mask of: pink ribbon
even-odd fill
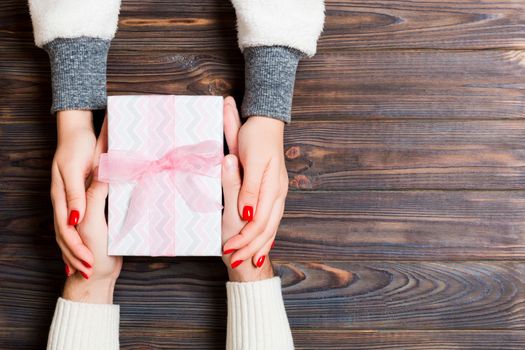
[[[223,157],[222,146],[219,142],[211,140],[192,145],[187,145],[173,148],[158,159],[150,159],[136,152],[116,150],[112,150],[100,156],[98,175],[99,181],[110,183],[119,183],[133,181],[138,181],[134,187],[123,227],[117,240],[129,232],[144,214],[148,204],[154,199],[155,192],[151,190],[155,180],[155,175],[167,171],[173,174],[170,178],[177,194],[181,196],[192,210],[198,212],[212,212],[222,208],[221,203],[209,197],[195,181],[195,175],[214,177],[220,177],[220,167],[216,166],[220,164]]]

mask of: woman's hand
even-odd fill
[[[238,210],[243,220],[248,222],[239,234],[228,240],[224,247],[225,251],[232,252],[232,260],[237,267],[245,260],[251,258],[253,264],[259,267],[263,265],[265,259],[273,244],[278,227],[283,214],[285,201],[288,190],[288,177],[285,165],[283,144],[284,122],[266,117],[250,117],[246,123],[240,128],[238,143],[239,158],[243,168],[243,178],[238,200]]]
[[[51,197],[54,210],[54,220],[56,239],[61,249],[66,268],[71,274],[78,270],[88,273],[93,263],[93,256],[81,239],[75,227],[83,219],[86,205],[85,194],[85,182],[92,169],[96,142],[92,121],[92,113],[88,111],[59,111],[57,117],[58,143],[52,165]]]
[[[87,202],[84,220],[77,227],[80,238],[93,255],[92,268],[87,272],[80,271],[76,274],[70,272],[64,291],[64,298],[77,301],[108,304],[112,303],[113,289],[122,267],[122,257],[115,257],[107,255],[108,229],[105,214],[105,206],[108,193],[108,184],[97,181],[96,176],[97,170],[96,165],[101,154],[107,151],[107,121],[105,120],[96,146],[94,159],[91,164],[92,172],[91,183],[86,193]]]
[[[238,212],[238,201],[241,188],[241,179],[239,163],[237,158],[238,144],[238,136],[240,125],[239,116],[233,98],[228,97],[225,99],[224,112],[224,127],[226,140],[231,153],[224,158],[222,168],[222,179],[224,198],[224,208],[222,226],[222,240],[223,244],[231,238],[236,236],[245,227],[246,222],[241,219]],[[223,254],[223,260],[228,269],[229,276],[231,281],[244,282],[266,279],[273,277],[273,269],[270,260],[263,261],[259,269],[251,264],[243,264],[235,268],[232,265],[232,256],[229,254]]]

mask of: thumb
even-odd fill
[[[265,165],[262,163],[252,163],[245,167],[244,166],[244,171],[242,185],[239,195],[238,202],[238,206],[239,212],[243,220],[248,221],[252,221],[254,217],[259,195],[261,184],[265,169]]]
[[[222,165],[222,182],[224,197],[224,211],[228,213],[236,213],[237,209],[237,202],[241,185],[241,179],[240,175],[238,158],[231,154],[224,157]]]
[[[76,225],[82,221],[85,211],[86,202],[85,193],[85,180],[83,172],[79,169],[75,168],[65,169],[62,173],[62,177],[64,184],[66,195],[68,214],[68,225]]]
[[[229,96],[224,99],[224,132],[226,141],[230,154],[238,155],[238,135],[241,125],[238,111],[236,106],[235,101],[232,97]]]
[[[107,197],[108,193],[108,184],[103,182],[98,181],[98,166],[93,171],[93,180],[91,184],[86,192],[87,203],[87,207],[86,211],[94,212],[97,209],[102,209],[102,212],[104,212],[105,206],[105,201]]]

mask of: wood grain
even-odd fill
[[[328,52],[340,50],[347,51],[358,49],[370,50],[377,49],[381,50],[406,48],[421,49],[453,49],[524,48],[525,16],[525,4],[520,1],[504,0],[488,1],[466,0],[438,1],[409,1],[370,0],[358,1],[332,0],[327,2],[327,19],[325,29],[319,43],[319,50]]]
[[[284,297],[297,349],[433,350],[438,349],[515,350],[525,348],[525,18],[525,2],[520,0],[380,1],[327,0],[326,23],[315,58],[302,60],[297,73],[292,124],[286,128],[285,149],[291,189],[275,247],[270,255],[283,282]],[[27,1],[7,0],[0,3],[0,315],[0,349],[44,349],[54,307],[64,281],[59,249],[55,243],[49,194],[49,169],[56,142],[54,118],[49,114],[51,94],[47,53],[35,47]],[[118,31],[108,57],[108,90],[110,94],[192,94],[233,95],[239,103],[244,92],[243,59],[237,46],[234,9],[227,0],[125,0],[122,5]],[[226,313],[225,270],[219,258],[126,258],[115,299],[121,306],[121,349],[224,349]]]
[[[320,332],[308,330],[309,331],[295,331],[294,336],[296,349],[308,349],[315,350],[319,349],[372,350],[428,350],[432,349],[449,350],[461,349],[466,350],[516,350],[523,349],[525,345],[525,334],[521,331],[402,331],[348,331]]]
[[[315,190],[363,190],[466,189],[525,189],[525,123],[518,121],[446,121],[396,120],[392,121],[363,121],[311,122],[295,121],[286,129],[285,152],[290,180],[290,189]]]
[[[525,253],[525,193],[520,191],[350,191],[346,192],[293,192],[289,194],[284,218],[281,224],[273,253],[276,258],[307,261],[330,260],[350,261],[368,259],[395,260],[501,260],[524,260]],[[3,228],[3,233],[0,237],[0,257],[23,261],[36,256],[51,259],[57,256],[59,249],[55,246],[51,210],[48,193],[27,192],[23,193],[0,193],[0,201],[5,209],[0,214],[0,224]],[[48,247],[41,251],[38,247]]]
[[[525,345],[525,336],[523,331],[472,331],[468,330],[456,331],[441,330],[435,331],[405,331],[345,330],[339,331],[293,330],[295,350],[316,350],[320,349],[335,350],[427,350],[431,349],[450,350],[464,349],[473,350],[522,350]],[[142,329],[138,326],[132,326],[121,327],[121,333],[120,350],[167,349],[196,350],[209,349],[224,350],[226,333],[222,330],[188,330],[162,329],[158,330]],[[22,336],[18,339],[14,339],[10,336],[15,329],[10,328],[0,330],[0,339],[5,339],[2,348],[24,350],[36,349],[39,344],[45,343],[47,334],[43,333],[38,338],[29,328],[19,328],[15,331]]]
[[[294,120],[334,121],[383,119],[476,120],[525,119],[525,96],[523,78],[525,71],[525,54],[520,51],[400,51],[370,52],[366,51],[332,55],[320,53],[312,59],[304,60],[298,69],[292,114]],[[109,58],[108,76],[109,94],[193,94],[234,95],[240,103],[243,93],[243,62],[240,53],[235,51],[209,53],[129,52],[112,48]],[[19,58],[25,52],[21,49],[17,52],[4,54],[6,62],[0,64],[13,66],[5,72],[0,83],[2,88],[9,92],[0,99],[0,110],[5,120],[28,121],[32,115],[49,118],[50,97],[49,68],[46,57],[42,50],[32,49],[34,54],[24,61]]]
[[[521,262],[423,262],[419,263],[366,261],[350,263],[346,262],[325,261],[312,263],[286,262],[277,264],[277,271],[282,278],[285,303],[292,329],[368,329],[437,330],[478,329],[525,330],[525,264]],[[139,327],[152,330],[171,329],[225,329],[226,311],[224,280],[226,272],[220,259],[136,259],[126,259],[124,270],[118,283],[115,298],[121,306],[121,323],[123,327]],[[29,322],[43,325],[48,319],[55,302],[57,282],[61,280],[62,263],[35,259],[24,262],[0,261],[2,281],[1,300],[8,300],[15,296],[26,305],[3,305],[5,318],[0,326],[23,326]],[[39,288],[23,288],[29,283]]]

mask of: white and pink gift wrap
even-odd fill
[[[133,96],[108,96],[108,153],[101,156],[99,168],[99,177],[101,181],[109,182],[108,217],[109,234],[108,255],[163,256],[221,256],[221,160],[223,156],[223,97],[213,96],[133,95]],[[130,177],[125,181],[115,181],[115,177]],[[123,154],[125,159],[119,159]]]

